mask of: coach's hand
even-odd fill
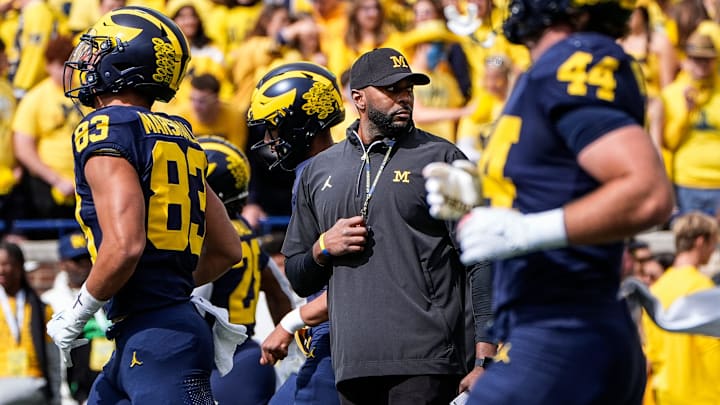
[[[319,237],[318,246],[322,245],[328,256],[341,256],[347,254],[360,252],[364,250],[367,240],[368,231],[362,216],[356,216],[348,218],[341,218],[329,229],[321,235],[322,243]]]
[[[462,392],[471,390],[478,378],[480,378],[485,371],[485,369],[481,367],[476,367],[460,381],[458,392]]]
[[[60,349],[65,363],[69,367],[73,365],[70,354],[71,350],[88,343],[88,339],[78,339],[86,323],[94,314],[107,301],[100,301],[93,297],[87,290],[84,283],[72,307],[61,311],[55,314],[48,323],[46,329],[48,334]]]
[[[429,212],[434,218],[454,220],[458,219],[474,207],[480,204],[482,195],[481,188],[476,166],[468,160],[456,160],[450,164],[443,162],[434,162],[427,165],[423,170],[423,175],[426,179],[425,186],[427,193],[427,201],[430,207]]]
[[[564,221],[564,212],[561,208],[532,214],[525,215],[517,211],[508,209],[479,207],[474,209],[463,218],[458,225],[457,238],[462,249],[461,261],[467,265],[487,260],[508,258],[539,250],[557,248],[567,245],[567,238]]]

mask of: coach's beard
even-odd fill
[[[412,109],[405,110],[405,112],[409,112],[410,118],[409,120],[402,122],[396,122],[394,119],[394,113],[389,114],[385,114],[373,108],[368,108],[368,119],[375,127],[382,137],[395,138],[407,134],[414,125],[412,119]]]

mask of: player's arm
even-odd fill
[[[288,348],[293,339],[295,332],[305,326],[315,326],[323,322],[328,320],[327,290],[322,295],[294,310],[285,315],[278,325],[275,328],[266,338],[261,345],[262,351],[260,362],[262,364],[272,364],[286,357],[288,353]]]
[[[667,220],[674,205],[671,186],[650,136],[624,112],[603,107],[585,107],[568,112],[557,120],[558,132],[564,134],[567,142],[576,151],[578,164],[600,184],[596,189],[564,206],[535,213],[525,214],[508,209],[476,207],[459,222],[457,235],[463,252],[461,258],[464,263],[476,263],[487,259],[512,257],[539,250],[557,248],[571,245],[597,244],[621,240]]]
[[[270,267],[273,259],[268,259],[268,265],[264,267],[261,273],[261,283],[260,285],[265,294],[269,312],[275,324],[279,323],[284,314],[288,313],[292,308],[289,298],[283,290]]]
[[[82,286],[72,306],[55,314],[47,325],[47,332],[60,349],[67,366],[72,366],[70,351],[74,348],[87,343],[87,339],[77,339],[86,323],[101,306],[121,289],[132,275],[144,250],[146,241],[145,226],[145,206],[144,197],[137,173],[126,159],[113,155],[96,155],[90,157],[84,167],[86,181],[91,190],[99,224],[103,238],[98,250],[94,264],[86,281]]]
[[[101,155],[89,158],[85,166],[86,181],[91,189],[100,227],[103,235],[103,239],[98,251],[95,262],[86,282],[88,292],[98,300],[108,300],[119,291],[132,275],[144,250],[146,241],[145,220],[146,216],[144,196],[137,173],[130,163],[125,158]]]
[[[235,264],[242,260],[242,248],[241,241],[237,232],[234,228],[223,204],[212,189],[205,183],[207,194],[206,215],[206,233],[202,251],[196,268],[193,274],[195,285],[199,286],[215,280],[221,276]]]
[[[327,299],[327,289],[320,296],[300,307],[300,315],[305,325],[310,326],[316,326],[323,322],[327,321],[329,319]]]
[[[611,131],[588,145],[578,154],[578,161],[582,168],[603,185],[587,195],[565,206],[565,223],[568,241],[572,244],[596,244],[620,239],[648,229],[667,220],[673,207],[673,198],[672,189],[660,159],[648,135],[640,125],[628,125]]]

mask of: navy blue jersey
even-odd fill
[[[269,259],[268,255],[261,251],[259,241],[249,225],[243,218],[239,217],[232,221],[235,228],[239,235],[242,242],[243,254],[243,259],[217,280],[213,282],[213,288],[210,300],[212,304],[229,310],[229,319],[232,323],[245,325],[248,329],[248,335],[252,337],[254,329],[256,309],[258,304],[262,270],[266,267]]]
[[[580,152],[587,146],[608,132],[629,125],[643,125],[645,106],[644,90],[637,84],[638,66],[609,38],[596,33],[577,33],[551,47],[518,81],[492,133],[488,146],[479,165],[483,183],[483,191],[489,205],[516,209],[523,213],[533,213],[554,209],[591,192],[599,186],[598,182],[580,167],[577,160]],[[620,242],[603,245],[570,247],[531,254],[501,261],[496,264],[494,296],[496,311],[508,308],[614,300],[618,284],[622,248]]]
[[[204,184],[208,164],[202,148],[194,139],[188,122],[181,118],[152,112],[140,107],[114,106],[97,110],[85,117],[74,131],[73,144],[78,209],[76,216],[88,240],[88,248],[94,261],[103,238],[95,209],[92,192],[86,181],[84,171],[87,160],[97,154],[108,154],[124,158],[135,168],[142,188],[146,206],[146,246],[135,271],[128,281],[108,304],[108,318],[114,318],[188,300],[194,285],[192,274],[197,264],[205,234],[205,213],[206,197]]]

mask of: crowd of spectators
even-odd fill
[[[242,213],[255,228],[267,217],[290,215],[290,199],[294,173],[268,169],[266,151],[252,151],[250,147],[265,135],[249,133],[245,117],[254,85],[272,67],[293,61],[311,61],[325,66],[337,76],[349,103],[348,68],[359,55],[376,47],[392,47],[407,55],[413,70],[430,76],[432,85],[416,89],[415,125],[455,142],[472,161],[482,155],[485,137],[517,76],[531,63],[526,48],[510,44],[503,36],[501,28],[506,0],[127,0],[0,0],[0,219],[3,223],[0,233],[14,234],[16,239],[42,239],[48,233],[23,233],[13,229],[13,221],[24,219],[73,219],[75,210],[71,143],[73,129],[85,111],[63,96],[63,64],[81,34],[105,12],[126,4],[140,4],[159,9],[175,21],[191,43],[192,59],[184,82],[172,103],[154,105],[159,111],[181,115],[191,122],[197,135],[220,135],[247,152],[253,171],[249,201]],[[720,0],[640,0],[629,22],[627,35],[618,41],[625,51],[636,59],[647,96],[647,127],[675,187],[678,216],[697,210],[718,218],[720,199],[720,83],[717,59],[720,51]],[[649,245],[633,240],[628,246],[626,274],[636,276],[651,286],[675,260],[671,252],[651,252]],[[337,142],[357,113],[348,103],[346,121],[332,131]],[[22,266],[22,257],[13,257],[14,248],[3,247],[15,267]]]
[[[465,137],[467,154],[477,156],[479,128],[489,124],[501,104],[511,78],[529,62],[524,48],[510,45],[499,33],[502,10],[490,0],[474,0],[466,2],[362,0],[273,1],[247,0],[227,1],[195,0],[130,0],[127,4],[140,3],[162,11],[176,22],[190,42],[192,57],[187,76],[172,103],[156,105],[158,111],[186,116],[198,134],[223,136],[247,152],[263,135],[249,133],[244,119],[254,84],[268,69],[283,63],[305,60],[326,66],[340,79],[358,55],[376,47],[391,46],[409,56],[415,69],[431,76],[433,84],[417,95],[416,124],[453,141]],[[73,175],[70,161],[72,129],[83,111],[62,96],[62,64],[80,35],[103,13],[126,3],[120,0],[8,1],[1,6],[0,38],[5,45],[0,65],[2,69],[0,140],[0,206],[5,232],[13,232],[12,224],[15,219],[70,219],[74,218]],[[292,173],[268,172],[263,155],[254,151],[250,156],[255,174],[246,216],[255,227],[267,216],[289,216]],[[474,29],[470,35],[456,33],[447,28],[445,6],[454,6],[455,18],[463,20],[454,31]],[[483,73],[501,67],[500,78],[486,84]],[[39,238],[48,234],[25,234],[20,237]],[[354,110],[348,110],[348,122],[356,118]],[[466,128],[461,137],[457,129]]]
[[[324,65],[339,78],[347,77],[347,69],[359,54],[377,47],[392,47],[407,55],[414,69],[432,77],[431,85],[417,90],[415,125],[457,143],[471,160],[479,159],[485,135],[500,110],[515,78],[530,64],[526,48],[508,43],[501,32],[504,0],[289,0],[128,0],[127,4],[143,4],[160,10],[176,22],[190,42],[192,55],[187,77],[172,103],[156,105],[159,111],[186,116],[198,133],[223,136],[249,153],[256,174],[245,215],[255,227],[267,216],[289,216],[292,173],[268,172],[263,155],[249,149],[263,134],[249,134],[244,119],[254,84],[268,69],[283,63],[304,60]],[[0,216],[9,232],[15,219],[74,218],[73,169],[68,167],[71,131],[83,111],[62,96],[62,63],[76,40],[102,13],[127,3],[123,0],[5,1],[0,7],[0,71]],[[618,42],[638,63],[647,92],[647,125],[676,187],[679,214],[698,209],[714,216],[720,197],[720,165],[715,157],[718,126],[713,109],[719,103],[717,50],[720,46],[720,26],[716,2],[641,0],[628,24],[628,34]],[[344,128],[338,128],[333,138],[342,140]],[[357,118],[354,109],[348,109],[348,122]]]
[[[294,0],[128,0],[127,4],[143,4],[162,11],[176,22],[191,43],[192,60],[186,78],[172,103],[156,105],[157,110],[185,116],[201,134],[221,135],[249,153],[256,175],[245,215],[255,227],[267,216],[289,216],[292,173],[268,172],[262,155],[249,149],[263,134],[249,134],[244,119],[254,84],[268,69],[283,63],[304,60],[324,65],[339,78],[347,77],[347,69],[359,54],[380,46],[393,47],[408,56],[414,70],[427,74],[433,81],[416,95],[416,125],[455,142],[474,161],[481,155],[484,137],[500,110],[515,78],[530,64],[526,48],[508,43],[501,32],[504,0]],[[83,111],[61,95],[62,63],[74,42],[102,13],[127,3],[123,0],[5,1],[0,7],[0,72],[0,218],[11,233],[13,219],[74,218],[73,175],[69,160],[71,131]],[[647,114],[648,127],[676,187],[679,214],[697,209],[714,216],[720,195],[720,164],[714,159],[718,136],[714,107],[720,100],[716,79],[718,73],[717,50],[720,45],[720,26],[716,2],[689,0],[641,0],[628,24],[628,33],[618,43],[637,60],[648,95]],[[338,128],[333,138],[342,140],[344,128]],[[354,109],[348,109],[348,122],[357,118]]]

